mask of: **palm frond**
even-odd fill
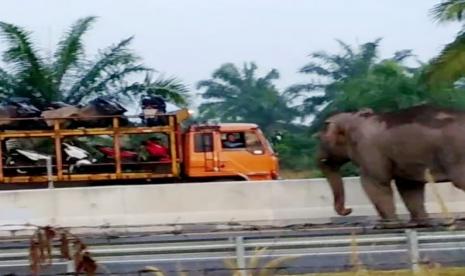
[[[104,75],[105,71],[113,67],[121,65],[122,66],[127,66],[136,62],[140,59],[130,51],[127,48],[131,41],[132,41],[133,37],[131,37],[121,41],[117,44],[110,47],[103,52],[98,60],[87,70],[85,70],[85,74],[70,88],[68,95],[66,95],[66,98],[71,99],[76,99],[78,95],[82,95],[87,89],[95,84]]]
[[[322,51],[316,51],[318,52],[314,52],[309,55],[311,58],[318,59],[325,63],[331,63],[332,61],[332,56],[327,53],[328,52]]]
[[[337,43],[338,41],[339,46],[343,48],[346,53],[347,56],[352,57],[355,55],[353,50],[351,46],[348,44],[339,39],[336,39]]]
[[[278,79],[279,79],[280,75],[278,71],[279,70],[273,69],[271,71],[267,73],[264,77],[259,79],[260,80],[266,83],[271,83],[271,81]]]
[[[452,43],[448,44],[435,59],[433,59],[425,75],[426,81],[428,85],[433,86],[444,84],[451,84],[460,78],[465,76],[465,32],[461,32]]]
[[[391,59],[397,62],[402,62],[409,58],[414,56],[413,51],[410,49],[403,49],[405,50],[396,51]]]
[[[4,52],[3,57],[4,61],[18,64],[18,70],[24,70],[24,66],[25,67],[33,69],[39,72],[42,68],[42,61],[39,56],[31,41],[30,37],[30,33],[18,26],[4,22],[0,22],[0,32],[1,36],[9,45],[8,49]]]
[[[378,49],[379,43],[383,39],[379,38],[374,41],[365,43],[360,46],[360,54],[362,58],[363,61],[369,64],[373,62],[376,59],[378,55]]]
[[[216,102],[205,102],[200,105],[198,109],[200,117],[205,120],[214,118],[219,119],[224,122],[239,121],[242,114],[239,114],[242,112],[238,112],[237,106],[232,105],[225,101],[218,101]]]
[[[17,88],[17,83],[15,77],[4,70],[5,69],[0,68],[0,98],[5,98],[9,96],[12,96]]]
[[[288,94],[298,94],[302,92],[309,92],[314,91],[319,89],[323,89],[325,86],[325,85],[318,83],[308,83],[306,84],[296,84],[291,86],[286,89],[285,93]]]
[[[430,11],[431,16],[438,22],[440,23],[456,21],[462,21],[465,13],[465,0],[447,0],[440,3],[434,6]]]
[[[216,70],[212,79],[201,81],[196,85],[201,90],[201,98],[209,100],[199,105],[199,117],[204,119],[215,118],[219,119],[224,122],[234,121],[239,122],[251,121],[257,123],[266,132],[277,127],[282,127],[281,122],[288,123],[294,119],[296,114],[289,106],[291,100],[289,95],[280,93],[272,82],[279,77],[278,71],[274,70],[270,71],[262,77],[256,75],[257,67],[254,63],[245,63],[241,71],[238,71],[236,67],[230,64],[226,69],[230,70],[225,78],[224,65],[219,69],[223,69],[222,75],[215,74],[220,70]]]
[[[112,72],[105,72],[104,77],[100,78],[98,82],[94,83],[92,86],[85,90],[81,90],[80,93],[74,94],[73,97],[69,96],[64,100],[71,104],[76,104],[84,99],[94,95],[115,94],[113,93],[117,92],[115,96],[119,98],[122,96],[129,96],[127,92],[135,92],[139,90],[133,89],[112,89],[111,85],[115,85],[124,80],[124,78],[131,74],[150,71],[150,69],[144,66],[140,65],[130,65],[124,67],[112,69]]]
[[[197,89],[206,88],[206,89],[202,94],[202,98],[207,99],[214,99],[229,98],[229,99],[237,97],[241,92],[240,88],[236,86],[227,85],[214,80],[206,80],[202,81],[199,81],[197,85]]]
[[[79,20],[71,27],[69,31],[64,37],[58,44],[58,48],[55,54],[55,61],[53,65],[54,79],[55,84],[57,88],[58,88],[64,75],[71,66],[75,65],[79,60],[80,56],[84,53],[82,41],[82,37],[85,32],[89,29],[91,25],[97,18],[93,16],[89,16],[91,17],[86,17]]]
[[[322,76],[331,76],[331,72],[326,68],[313,62],[311,62],[307,64],[298,71],[301,73],[310,74],[314,74]]]
[[[226,63],[221,66],[217,70],[216,69],[212,75],[213,78],[221,80],[226,83],[228,83],[231,85],[240,85],[241,83],[241,74],[237,67],[234,64],[230,63]]]
[[[161,77],[150,83],[149,89],[147,91],[147,95],[158,95],[170,100],[177,104],[184,106],[188,104],[189,95],[188,94],[189,90],[187,86],[180,80],[174,77],[165,78]]]
[[[251,82],[255,81],[255,73],[257,69],[258,68],[256,64],[252,62],[248,63],[244,63],[242,71],[244,78],[246,81]]]
[[[163,78],[163,76],[159,76],[156,80],[152,80],[152,76],[148,73],[143,84],[134,84],[132,88],[129,88],[136,94],[151,96],[152,95],[160,96],[179,105],[183,106],[187,106],[189,97],[189,90],[187,86],[180,80],[174,77]]]
[[[30,33],[18,26],[0,21],[0,36],[7,42],[8,47],[3,54],[3,60],[8,63],[13,65],[15,74],[17,81],[22,82],[27,89],[24,93],[31,98],[49,98],[51,89],[49,79],[50,75],[47,68],[40,57],[33,45],[30,38]]]

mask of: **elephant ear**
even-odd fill
[[[330,120],[329,120],[324,123],[326,123],[326,127],[323,135],[324,139],[328,142],[330,146],[335,146],[346,143],[346,131],[335,122]]]

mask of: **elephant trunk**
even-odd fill
[[[342,177],[339,171],[341,165],[333,165],[327,164],[327,160],[319,160],[318,163],[320,169],[328,181],[332,190],[334,199],[334,208],[337,214],[341,216],[345,216],[349,215],[353,209],[345,207],[345,192]]]

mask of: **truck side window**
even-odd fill
[[[264,148],[258,137],[256,133],[251,131],[245,132],[246,146],[247,151],[251,152],[255,154],[264,154]]]
[[[195,133],[194,136],[194,148],[195,152],[212,152],[213,150],[213,137],[212,133]]]
[[[226,132],[221,134],[221,138],[222,148],[227,150],[232,149],[244,149],[245,147],[245,142],[244,133],[242,132]]]

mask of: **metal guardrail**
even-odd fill
[[[356,236],[346,235],[332,236],[324,233],[319,236],[276,236],[272,233],[266,233],[262,236],[247,236],[247,232],[239,236],[214,238],[200,237],[192,239],[179,237],[175,240],[144,240],[140,242],[133,242],[89,244],[89,250],[98,263],[103,264],[126,262],[138,262],[142,260],[161,262],[189,260],[224,259],[236,259],[239,270],[246,271],[247,267],[246,260],[255,254],[255,249],[265,247],[268,253],[262,257],[269,258],[287,256],[303,257],[329,255],[348,255],[353,254],[353,244],[355,239],[357,246],[357,254],[398,253],[408,253],[410,266],[413,271],[418,271],[420,262],[420,253],[434,251],[453,251],[465,248],[465,230],[453,231],[437,231],[419,232],[408,228],[404,233],[362,234]],[[28,244],[27,240],[11,242],[5,240],[0,243],[0,267],[28,267]],[[68,272],[72,272],[73,266],[67,262],[58,258],[58,252],[54,250],[54,265],[66,265]]]

